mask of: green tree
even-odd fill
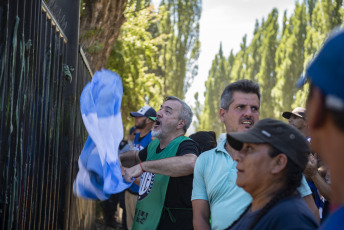
[[[200,50],[199,33],[199,22],[201,15],[202,7],[201,0],[163,0],[161,4],[162,8],[166,12],[163,17],[159,22],[159,27],[160,33],[170,34],[168,41],[161,47],[160,51],[161,55],[159,65],[162,70],[163,76],[163,87],[164,95],[174,95],[183,99],[185,94],[198,70],[197,60],[198,60]]]
[[[308,4],[308,19],[309,23],[307,26],[307,35],[304,44],[305,56],[303,65],[305,70],[308,64],[314,57],[321,47],[324,42],[326,38],[328,33],[335,27],[343,23],[343,17],[339,17],[343,14],[344,9],[343,5],[343,1],[330,1],[326,0],[320,1],[312,0],[313,4]],[[308,84],[301,90],[297,91],[294,102],[292,106],[293,108],[301,105],[305,105],[306,100],[308,93]]]
[[[123,123],[128,127],[131,122],[129,114],[130,111],[135,111],[143,105],[148,104],[157,109],[162,102],[161,93],[162,95],[162,84],[161,77],[150,71],[157,68],[158,61],[158,54],[159,46],[164,43],[169,35],[163,34],[154,38],[148,30],[150,26],[158,21],[162,16],[158,13],[154,11],[154,7],[150,6],[141,10],[137,11],[134,3],[126,11],[127,22],[123,24],[121,33],[112,50],[106,67],[116,72],[122,77],[123,86],[122,115]]]
[[[275,69],[276,65],[275,62],[275,58],[276,50],[278,46],[278,42],[277,38],[279,25],[278,24],[278,11],[274,8],[268,17],[263,26],[262,37],[261,54],[262,56],[260,70],[257,76],[258,81],[261,88],[261,108],[260,113],[262,118],[269,117],[273,117],[273,107],[275,103],[272,99],[271,95],[271,91],[274,86],[276,82],[276,74]]]
[[[296,3],[296,6],[293,14],[291,17],[283,35],[279,46],[276,52],[276,84],[272,91],[273,99],[275,103],[274,110],[274,117],[280,118],[280,111],[285,111],[290,110],[295,98],[296,93],[298,89],[295,86],[298,79],[303,71],[304,55],[304,43],[306,36],[307,17],[305,4]]]
[[[261,88],[261,118],[270,117],[281,118],[280,112],[286,110],[300,106],[304,106],[308,93],[308,86],[306,85],[302,90],[298,90],[295,86],[297,80],[309,63],[320,49],[331,30],[337,26],[343,24],[344,12],[343,0],[305,0],[301,3],[296,2],[294,11],[290,18],[287,17],[287,12],[285,11],[283,17],[282,28],[279,32],[278,17],[277,9],[273,9],[266,20],[263,18],[260,24],[256,21],[252,42],[247,41],[247,36],[245,35],[240,46],[240,51],[235,54],[231,53],[227,60],[226,71],[220,71],[221,55],[222,49],[214,58],[206,83],[205,102],[200,125],[200,129],[214,130],[219,134],[219,124],[214,121],[213,117],[218,110],[215,103],[219,103],[219,88],[226,85],[231,82],[244,78],[251,79],[257,81]],[[221,72],[225,72],[226,78],[222,79],[217,74]]]
[[[246,55],[247,47],[247,35],[245,34],[240,45],[240,50],[235,56],[235,61],[234,59],[233,67],[231,71],[231,81],[237,81],[237,80],[245,78],[246,73],[247,69],[246,70],[247,60],[247,53]]]
[[[228,60],[223,54],[222,44],[220,44],[219,52],[215,56],[210,70],[208,79],[205,83],[206,88],[206,92],[204,93],[205,99],[202,116],[201,114],[200,119],[200,130],[210,130],[214,131],[218,135],[225,131],[222,122],[218,119],[219,115],[218,114],[220,106],[220,99],[222,92],[224,88],[230,81],[229,70],[231,70],[234,62],[234,56],[232,50]]]
[[[196,119],[193,123],[193,125],[196,131],[198,131],[200,127],[200,123],[202,111],[203,111],[203,107],[200,101],[199,100],[199,94],[197,91],[194,95],[195,102],[195,106],[193,107],[192,108],[193,112],[194,110],[194,115]]]
[[[259,24],[258,20],[256,20],[255,28],[253,34],[253,38],[247,50],[247,69],[245,74],[245,78],[257,81],[257,74],[258,74],[260,70],[261,60],[261,52],[260,52],[262,41],[262,28]]]

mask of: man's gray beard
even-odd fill
[[[162,133],[161,130],[157,131],[152,130],[151,134],[153,138],[154,137],[159,138],[160,137]]]

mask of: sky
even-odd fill
[[[274,7],[278,8],[280,25],[281,25],[284,10],[287,10],[287,14],[289,17],[294,9],[295,0],[203,0],[202,9],[202,13],[200,23],[200,35],[201,49],[200,56],[198,60],[199,67],[199,71],[185,97],[186,102],[194,107],[194,94],[199,91],[199,99],[202,104],[204,100],[205,82],[208,76],[208,72],[211,67],[212,61],[219,50],[220,44],[222,41],[222,46],[225,57],[228,57],[232,48],[235,54],[240,50],[240,44],[244,35],[247,34],[247,44],[249,44],[252,38],[255,23],[257,18],[260,23],[263,16],[265,20]]]
[[[201,51],[198,61],[199,67],[199,71],[192,84],[185,96],[185,101],[190,105],[195,106],[194,94],[199,91],[199,101],[204,104],[205,81],[207,80],[208,74],[211,67],[212,61],[219,50],[220,44],[222,41],[222,46],[225,57],[229,56],[231,50],[233,49],[234,54],[240,50],[240,44],[244,35],[247,34],[247,44],[251,42],[256,19],[260,22],[264,16],[265,20],[274,7],[278,9],[279,15],[279,24],[282,25],[282,20],[284,11],[287,10],[288,18],[294,10],[295,0],[203,0],[202,5],[202,13],[200,23],[200,33]],[[194,132],[194,128],[192,124],[187,133],[190,134]],[[222,90],[223,86],[219,86],[219,90]]]

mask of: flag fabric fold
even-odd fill
[[[123,91],[121,79],[117,74],[109,70],[103,69],[101,71],[97,71],[90,82],[84,88],[80,98],[80,105],[82,118],[89,135],[78,161],[79,169],[78,173],[73,185],[74,194],[80,197],[88,199],[97,199],[104,200],[109,198],[111,194],[116,194],[130,187],[132,183],[125,182],[121,175],[120,163],[118,159],[118,148],[120,143],[123,138],[123,128],[120,110]]]

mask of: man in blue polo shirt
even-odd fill
[[[154,122],[156,115],[156,111],[152,107],[148,106],[144,106],[136,112],[130,112],[130,115],[135,118],[136,135],[133,144],[133,150],[141,150],[145,148],[152,141],[152,137],[151,132]],[[127,215],[127,225],[128,229],[132,229],[133,221],[135,214],[136,204],[139,190],[140,178],[136,178],[134,183],[125,193],[125,203]],[[141,132],[137,132],[138,129]]]
[[[236,166],[237,162],[232,159],[237,152],[224,139],[216,148],[203,153],[198,158],[195,165],[192,196],[193,216],[193,224],[195,229],[224,229],[230,226],[244,211],[250,203],[252,199],[250,195],[241,188],[236,185],[237,171]],[[240,132],[250,130],[259,119],[260,99],[260,90],[258,84],[250,80],[243,79],[230,84],[225,88],[221,97],[221,107],[219,113],[221,121],[225,124],[226,132]],[[311,201],[314,207],[313,213],[318,213],[315,205],[308,185],[303,177],[303,185],[298,189],[302,196]],[[211,227],[209,220],[211,217]]]

